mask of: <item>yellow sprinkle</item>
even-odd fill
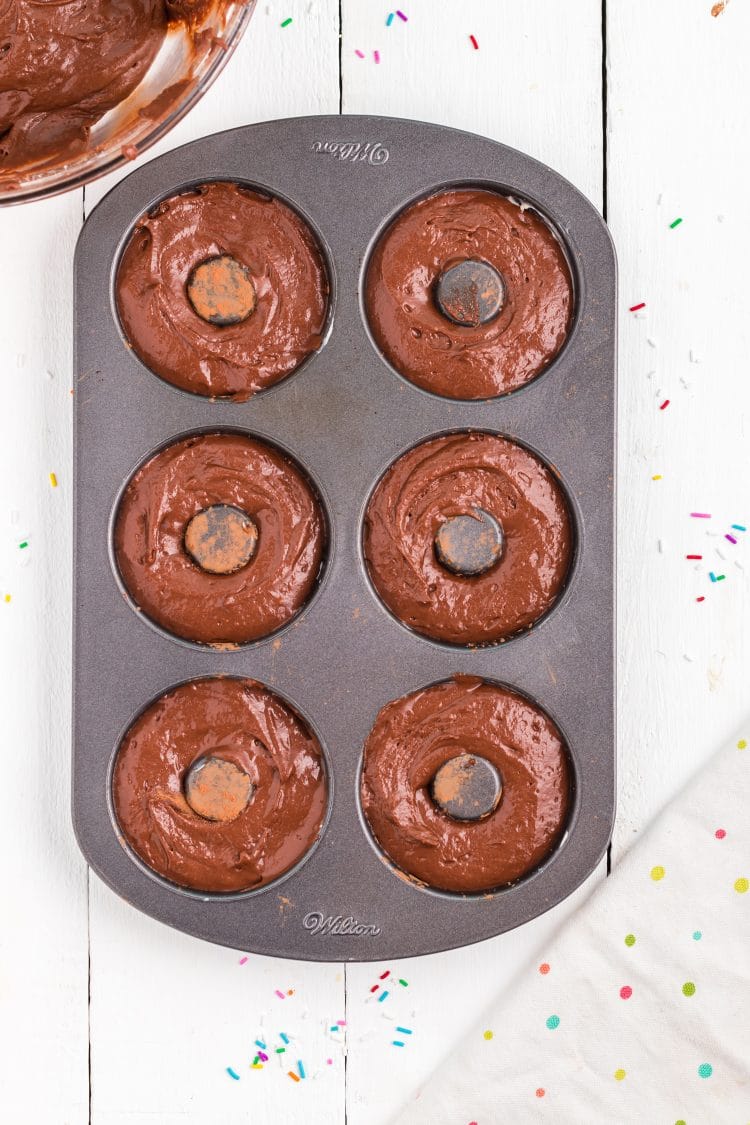
[[[737,744],[737,748],[741,750],[744,750],[747,746],[747,741],[744,739],[740,739]]]
[[[12,598],[11,594],[5,594],[5,595],[4,599],[6,603],[10,603]]]
[[[626,1072],[623,1068],[618,1068],[614,1073],[614,1078],[618,1081],[622,1081],[626,1076]]]
[[[734,888],[737,893],[744,894],[750,889],[750,881],[744,877],[739,877],[734,884]]]
[[[58,481],[55,473],[50,471],[49,476],[49,480],[52,487],[55,488],[58,486]]]
[[[650,872],[650,876],[652,880],[656,881],[660,881],[665,875],[665,870],[663,866],[657,865],[652,868]]]
[[[490,1030],[485,1030],[483,1034],[484,1039],[488,1041],[493,1039],[493,1032]]]
[[[657,474],[657,475],[652,476],[652,480],[657,481],[663,479],[661,474]]]

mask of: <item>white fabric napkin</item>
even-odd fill
[[[502,1001],[490,1007],[470,1037],[455,1049],[396,1118],[397,1125],[522,1125],[539,1121],[568,1125],[746,1125],[750,1119],[750,723],[746,736],[733,739],[656,821]]]

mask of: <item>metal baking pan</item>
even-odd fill
[[[615,313],[616,265],[609,234],[597,211],[572,185],[541,163],[491,140],[430,124],[364,116],[321,116],[259,124],[211,136],[170,152],[131,174],[108,194],[84,225],[76,252],[75,626],[73,816],[79,843],[90,865],[114,890],[139,909],[185,932],[231,947],[306,960],[371,960],[430,953],[486,939],[536,917],[568,896],[593,871],[609,842],[615,803],[614,678],[614,452],[616,369]],[[108,792],[111,763],[123,733],[149,701],[182,681],[212,674],[249,676],[280,692],[320,735],[332,775],[330,814],[320,842],[307,859],[280,883],[229,898],[185,891],[146,871],[119,838]],[[150,453],[186,431],[245,430],[291,452],[320,488],[332,529],[321,589],[291,627],[267,639],[231,652],[190,645],[150,628],[121,592],[112,563],[111,519],[122,485]],[[163,198],[192,185],[218,179],[242,182],[278,194],[307,218],[328,257],[332,284],[329,331],[322,347],[297,373],[244,403],[208,400],[179,391],[147,371],[123,340],[112,289],[119,254],[137,218]],[[398,877],[373,842],[360,813],[358,786],[362,747],[379,709],[390,700],[457,673],[478,675],[516,688],[546,709],[568,740],[576,788],[567,832],[552,856],[530,877],[490,895],[460,896],[437,892]],[[528,633],[497,647],[468,650],[432,642],[397,624],[372,591],[360,547],[364,504],[384,470],[400,453],[432,435],[459,428],[495,431],[529,445],[556,469],[568,493],[576,527],[576,559],[565,592],[551,613]],[[485,186],[526,201],[548,219],[567,251],[576,289],[576,317],[566,346],[543,375],[511,395],[487,401],[453,402],[426,393],[399,377],[378,353],[368,333],[361,298],[367,256],[382,229],[410,202],[440,188],[459,185]]]

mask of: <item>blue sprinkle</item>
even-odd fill
[[[394,14],[392,11],[388,16],[386,22],[386,27],[390,27],[394,19]]]
[[[284,1033],[280,1033],[280,1037],[285,1044],[289,1044],[289,1040],[288,1036]]]
[[[301,1079],[304,1079],[306,1076],[304,1067],[302,1061],[298,1060],[297,1064],[298,1068],[298,1072]]]
[[[266,1049],[266,1043],[258,1039],[255,1040],[255,1045],[264,1050]]]
[[[747,531],[746,527],[738,524],[735,524],[731,525],[734,530],[736,530],[743,532]]]
[[[378,998],[378,1002],[383,1002],[389,994],[388,990],[384,990]]]
[[[717,580],[716,576],[714,572],[709,572],[709,576],[711,583],[715,583]]]
[[[238,1081],[240,1076],[230,1067],[227,1067],[226,1070],[228,1074],[231,1078]]]
[[[397,1026],[396,1029],[398,1032],[409,1035],[413,1033],[411,1029],[404,1028],[406,1027]]]
[[[404,1043],[400,1041],[394,1041],[396,1040],[392,1041],[392,1045],[399,1047],[404,1047]]]

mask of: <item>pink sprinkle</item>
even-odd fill
[[[670,400],[668,399],[667,399],[660,405],[659,410],[663,410],[670,404]]]
[[[408,18],[401,10],[397,10],[396,15],[404,22],[408,22]]]
[[[336,1022],[338,1026],[346,1026],[346,1021],[344,1020],[337,1020]]]
[[[736,545],[737,543],[737,539],[731,535],[727,533],[726,535],[725,533],[725,539],[726,539],[731,543]]]
[[[365,53],[358,49],[355,49],[355,54],[358,58],[363,59],[365,58]]]
[[[621,998],[625,1000],[630,998],[632,995],[632,988],[626,985],[621,988],[619,993]]]
[[[248,957],[247,956],[243,956],[239,961],[239,965],[243,965],[248,961]]]
[[[285,994],[281,991],[277,989],[276,991],[275,989],[275,995],[282,1000],[285,999]]]
[[[720,840],[725,838],[726,832],[724,829],[718,828],[715,833],[715,837]]]
[[[479,49],[479,45],[477,39],[472,33],[469,37],[471,43],[474,49],[477,50]]]
[[[711,515],[706,513],[694,512],[690,513],[691,518],[710,519]]]
[[[333,1061],[330,1057],[326,1061],[327,1065],[332,1065]]]
[[[378,50],[374,50],[373,53],[374,62],[379,65],[380,59],[380,54]]]
[[[261,1050],[259,1050],[258,1053],[258,1057],[264,1062],[268,1062],[270,1057]]]

